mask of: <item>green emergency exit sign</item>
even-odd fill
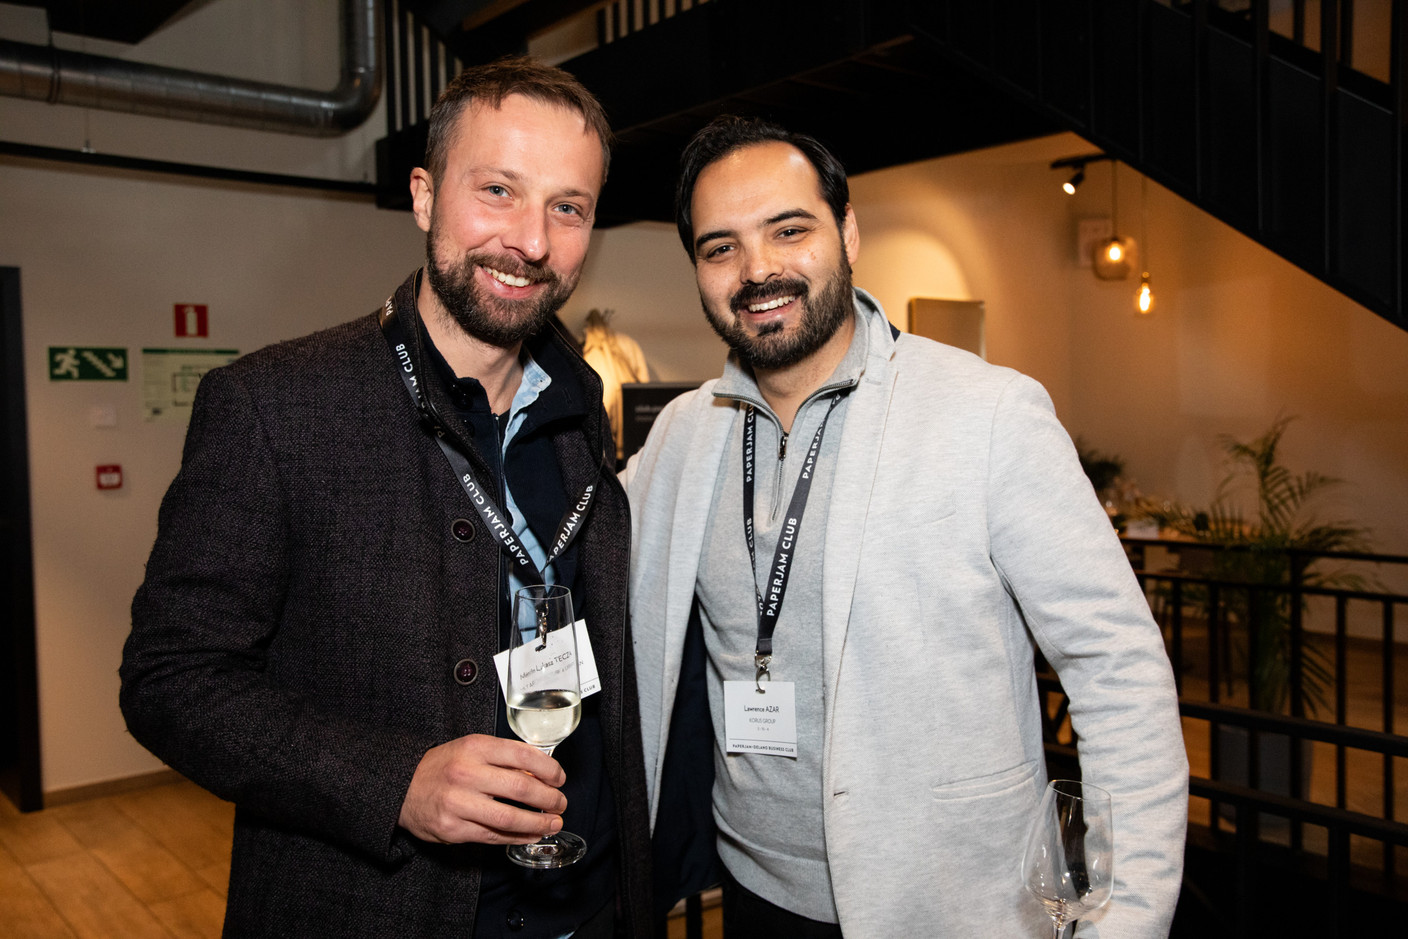
[[[126,347],[49,347],[49,377],[51,381],[126,381],[128,377],[128,360]]]

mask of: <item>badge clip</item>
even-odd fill
[[[755,684],[756,692],[760,694],[765,694],[766,692],[761,686],[761,682],[765,676],[771,683],[771,677],[769,672],[769,668],[771,661],[771,654],[755,653]]]

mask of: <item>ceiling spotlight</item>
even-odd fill
[[[1094,162],[1109,161],[1114,159],[1108,155],[1099,152],[1063,158],[1052,161],[1050,165],[1051,169],[1066,169],[1071,171],[1070,178],[1061,184],[1063,191],[1069,195],[1073,195],[1085,179],[1085,171],[1087,164]]]

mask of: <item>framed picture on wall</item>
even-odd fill
[[[960,300],[929,298],[911,298],[909,302],[909,332],[969,351],[985,359],[984,302],[979,300]]]

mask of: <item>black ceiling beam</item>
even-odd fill
[[[482,64],[508,54],[519,54],[525,52],[528,38],[598,4],[600,0],[524,0],[518,4],[504,5],[495,13],[496,3],[470,0],[404,0],[403,5],[414,12],[426,26],[433,30],[451,51],[467,65]]]
[[[694,131],[720,112],[767,118],[822,139],[852,174],[1056,132],[1060,126],[913,39],[903,3],[832,0],[810,5],[808,23],[798,24],[795,3],[755,1],[747,4],[712,2],[603,46],[562,64],[601,98],[620,140],[611,176],[602,195],[599,225],[640,220],[669,221],[678,154]]]
[[[105,0],[99,3],[88,0],[11,0],[22,5],[47,9],[49,27],[55,31],[101,39],[134,44],[148,37],[189,4],[191,0]]]
[[[602,100],[618,139],[609,180],[602,195],[597,224],[602,227],[641,220],[668,221],[672,216],[673,185],[679,153],[696,129],[721,112],[764,117],[824,141],[852,174],[1052,133],[1059,124],[938,54],[929,41],[915,39],[932,25],[932,7],[903,0],[809,0],[801,17],[797,0],[711,0],[562,63]],[[409,128],[379,143],[379,179],[388,180],[382,205],[405,207],[404,179],[423,145],[423,129]],[[525,31],[511,40],[495,41],[496,29],[511,32],[513,17],[549,17],[551,0],[529,0],[458,38],[460,55],[472,48],[487,58],[523,43]]]

